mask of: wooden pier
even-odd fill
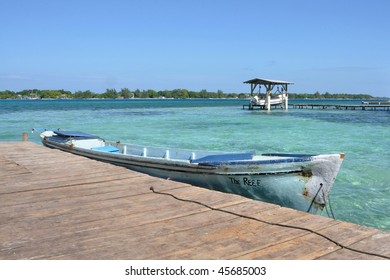
[[[247,109],[250,110],[265,110],[267,109],[265,105],[254,105],[244,104],[243,106],[243,110]],[[282,109],[284,108],[280,104],[274,105],[276,104],[271,104],[270,107],[272,109]]]
[[[304,103],[300,104],[289,103],[289,109],[319,109],[323,110],[327,109],[336,110],[364,110],[377,111],[381,110],[390,111],[390,104],[363,104],[359,105],[353,104],[355,105],[341,104],[320,104],[316,103],[308,104]],[[243,104],[243,110],[247,109],[250,110],[266,110],[265,106],[261,105],[255,105]],[[271,105],[271,108],[276,109],[283,109],[279,103],[278,105]]]
[[[26,142],[0,142],[0,259],[287,259],[390,259],[390,233],[350,223],[339,221],[237,196],[152,177],[123,168]]]
[[[345,110],[370,110],[374,111],[379,110],[384,110],[389,111],[390,109],[390,104],[362,104],[358,105],[354,104],[355,105],[341,104],[289,104],[289,107],[291,107],[295,109],[324,109]]]

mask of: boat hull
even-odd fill
[[[343,157],[339,154],[294,158],[294,160],[272,160],[248,163],[244,162],[212,164],[194,164],[189,161],[179,161],[163,158],[154,158],[116,153],[102,152],[76,147],[67,143],[60,143],[50,140],[50,137],[44,137],[41,142],[47,147],[59,149],[64,151],[121,166],[154,176],[182,182],[218,191],[232,193],[259,200],[316,214],[321,213],[341,164]]]
[[[307,179],[302,176],[302,172],[298,172],[285,173],[281,172],[277,174],[247,174],[243,175],[239,174],[222,174],[178,172],[164,171],[155,171],[151,169],[139,168],[128,165],[128,168],[154,176],[164,178],[168,178],[172,180],[183,182],[213,190],[241,195],[246,197],[287,207],[296,209],[302,211],[318,214],[322,212],[323,204],[313,203],[309,197],[303,195]]]

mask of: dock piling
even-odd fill
[[[23,132],[22,135],[22,141],[24,142],[28,141],[28,133],[27,132]]]

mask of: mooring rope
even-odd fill
[[[312,200],[310,205],[307,211],[305,212],[310,212],[311,209],[315,201],[315,200],[317,197],[319,193],[322,189],[323,188],[323,184],[321,183],[320,182],[320,187],[317,191],[317,192]]]
[[[175,199],[180,201],[192,203],[200,205],[214,211],[217,211],[233,215],[242,218],[252,220],[270,225],[275,226],[300,230],[308,232],[319,236],[333,243],[340,248],[363,254],[369,255],[386,259],[390,259],[390,257],[383,255],[375,253],[368,252],[357,249],[352,248],[348,246],[344,245],[337,241],[323,234],[310,229],[298,226],[282,224],[278,223],[270,222],[253,217],[236,213],[231,211],[226,210],[213,207],[198,201],[180,198],[170,193],[161,192],[154,190],[153,186],[149,188],[153,193],[163,195],[170,196]]]
[[[329,195],[329,200],[328,198],[329,204],[329,208],[333,219],[336,219],[332,208],[330,196]]]
[[[334,219],[334,220],[336,219],[334,214],[333,211],[331,204],[331,199],[329,195],[328,199],[328,203],[325,204],[325,209],[328,217]],[[328,206],[329,205],[330,214],[329,215]]]

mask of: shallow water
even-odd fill
[[[259,153],[268,152],[313,153],[346,153],[345,159],[331,193],[331,205],[336,218],[385,230],[390,232],[390,111],[332,110],[292,109],[288,111],[274,110],[270,112],[242,110],[242,105],[248,102],[244,100],[82,100],[22,101],[1,100],[0,105],[0,141],[20,141],[22,132],[29,131],[33,128],[58,128],[83,131],[98,135],[107,139],[144,145],[167,146],[174,148],[203,149],[225,151],[246,151],[255,150]],[[30,134],[30,140],[39,143],[38,134]],[[326,101],[332,104],[345,101]]]

